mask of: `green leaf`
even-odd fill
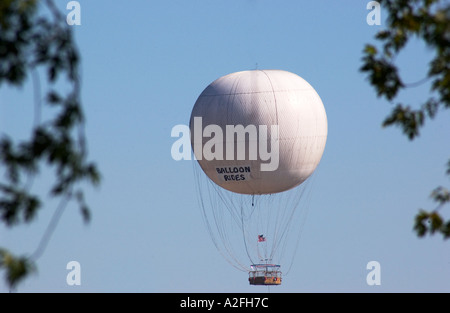
[[[15,288],[20,281],[21,281],[36,270],[35,264],[29,259],[25,257],[16,257],[4,249],[0,249],[0,269],[4,269],[6,272],[6,279],[8,284],[10,288]]]
[[[375,46],[371,45],[366,45],[364,50],[363,51],[370,56],[373,56],[377,54],[377,48],[376,50]]]
[[[51,104],[57,104],[62,102],[62,98],[57,92],[53,91],[52,91],[48,93],[47,97],[47,101]]]
[[[440,231],[440,230],[443,224],[443,220],[441,216],[436,212],[432,212],[429,216],[429,218],[431,222],[431,226],[429,230],[432,233],[430,234],[434,234],[436,231]]]
[[[425,224],[429,217],[429,214],[426,212],[422,210],[421,209],[417,215],[416,215],[415,219],[414,230],[418,233],[416,234],[420,237],[426,236],[425,235],[427,231],[427,227]]]

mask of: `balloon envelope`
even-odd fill
[[[232,73],[214,81],[200,94],[193,108],[190,121],[191,141],[195,155],[202,169],[211,180],[222,188],[236,193],[257,195],[278,193],[294,188],[303,182],[314,172],[323,154],[327,137],[327,117],[322,101],[311,85],[299,76],[290,72],[279,70],[256,70]]]

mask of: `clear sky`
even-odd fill
[[[449,112],[441,112],[433,122],[427,122],[419,138],[411,143],[397,128],[382,129],[381,124],[393,105],[378,97],[359,69],[365,43],[373,42],[373,35],[384,27],[385,16],[382,10],[382,26],[369,26],[366,21],[368,1],[297,1],[242,0],[214,1],[199,0],[183,1],[138,0],[130,1],[81,1],[81,26],[73,26],[82,58],[82,98],[87,120],[86,130],[90,159],[96,161],[104,179],[98,189],[87,188],[87,200],[92,210],[92,222],[85,226],[75,205],[69,206],[64,213],[43,256],[37,261],[38,271],[18,287],[21,292],[266,292],[268,288],[249,286],[246,274],[230,266],[219,254],[208,235],[198,205],[192,161],[173,161],[171,129],[177,124],[188,124],[192,108],[198,96],[209,83],[226,74],[248,69],[281,69],[295,73],[309,82],[322,98],[328,117],[328,140],[322,160],[315,175],[310,204],[293,267],[281,286],[270,288],[270,292],[450,292],[450,242],[443,241],[442,236],[419,239],[412,230],[414,217],[419,208],[432,209],[436,206],[428,196],[435,187],[449,184],[444,169],[450,153],[448,142],[450,134]],[[23,136],[32,123],[33,86],[30,79],[22,89],[0,88],[0,132]],[[0,225],[0,246],[8,247],[16,254],[29,254],[35,250],[56,206],[44,193],[47,205],[33,224],[9,230]],[[406,82],[415,82],[424,78],[431,53],[419,42],[412,42],[398,58]],[[67,263],[76,260],[81,266],[81,286],[70,286],[66,283]],[[428,96],[428,84],[401,93],[401,100],[414,104]],[[381,266],[381,286],[368,286],[366,264],[377,260]],[[57,0],[64,13],[67,1]],[[9,291],[1,279],[0,292]],[[44,174],[39,184],[45,184],[49,175]]]

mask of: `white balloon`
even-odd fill
[[[294,188],[306,180],[314,171],[322,158],[327,138],[327,119],[325,109],[319,96],[310,84],[296,74],[280,70],[256,70],[237,72],[221,77],[210,84],[199,96],[193,108],[190,121],[191,143],[196,157],[202,169],[211,180],[223,188],[236,193],[245,194],[270,194],[282,192]],[[233,131],[244,131],[245,136],[231,135]]]

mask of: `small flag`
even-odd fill
[[[266,240],[267,239],[263,236],[265,235],[258,235],[258,242],[265,242]]]

